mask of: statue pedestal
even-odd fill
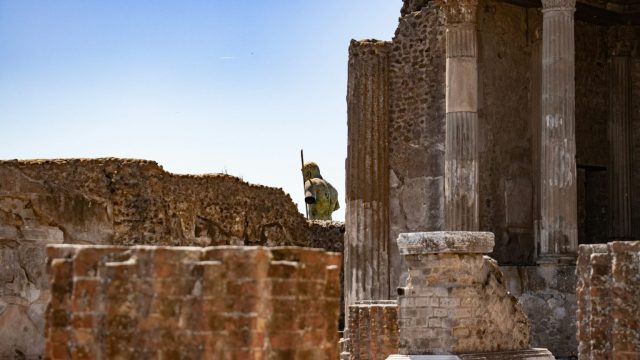
[[[495,260],[483,255],[492,252],[494,244],[494,234],[487,232],[444,231],[440,232],[406,233],[400,235],[397,241],[399,250],[409,269],[408,286],[398,289],[398,325],[400,338],[398,352],[405,355],[391,355],[388,360],[470,359],[554,359],[547,349],[531,349],[528,319],[515,298],[506,289],[504,278]]]

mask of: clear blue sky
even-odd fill
[[[166,170],[177,173],[200,173],[227,172],[251,182],[284,188],[303,211],[299,150],[304,147],[306,160],[318,161],[325,178],[334,184],[344,200],[344,163],[346,155],[346,108],[347,52],[350,39],[374,38],[390,40],[397,24],[402,0],[110,0],[0,0],[0,159],[103,157],[143,158],[158,161]],[[333,219],[344,219],[344,204],[342,208]]]

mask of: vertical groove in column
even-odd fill
[[[631,117],[631,101],[630,60],[627,56],[613,56],[610,60],[610,84],[609,125],[610,162],[609,171],[610,188],[609,197],[609,237],[619,239],[632,238],[631,211],[632,188],[631,183],[631,129],[630,125]]]
[[[542,61],[541,144],[540,169],[541,177],[540,189],[541,193],[540,204],[540,256],[576,255],[577,247],[577,200],[575,150],[575,94],[574,75],[575,71],[574,48],[574,31],[573,14],[576,1],[566,0],[543,0],[543,36]]]
[[[448,28],[446,32],[446,49],[448,58],[459,57],[477,57],[476,30],[472,23]]]
[[[448,200],[446,204],[446,225],[448,229],[470,230],[478,228],[477,204],[478,190],[477,192],[478,176],[477,153],[477,126],[478,118],[476,112],[457,112],[446,114],[446,136],[445,145],[447,150],[445,156],[445,173],[451,175],[446,177],[445,184],[445,195]]]
[[[446,230],[467,231],[476,231],[479,227],[478,204],[478,164],[477,141],[478,134],[477,97],[477,34],[475,22],[476,2],[446,1],[447,15],[446,43],[447,75],[445,142],[445,226]]]
[[[390,43],[375,41],[352,41],[349,51],[348,108],[348,155],[346,163],[348,188],[347,195],[348,206],[346,219],[345,250],[345,307],[360,300],[389,299],[389,281],[387,247],[389,233],[388,226],[389,171],[388,166],[388,80]]]
[[[537,256],[538,251],[537,246],[538,246],[540,219],[540,159],[541,125],[540,121],[541,115],[541,61],[542,41],[539,39],[532,44],[531,92],[531,123],[532,145],[531,149],[532,153],[532,170],[533,197],[532,206],[534,217],[534,233],[536,241],[535,245],[536,247],[534,254]]]

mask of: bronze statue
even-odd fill
[[[309,215],[309,219],[318,220],[331,220],[332,211],[339,209],[338,194],[335,188],[328,182],[322,178],[318,165],[313,162],[306,162],[303,167],[303,174],[305,189],[305,203],[308,204]]]

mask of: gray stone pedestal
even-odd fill
[[[489,353],[479,353],[455,355],[393,355],[387,358],[387,360],[505,360],[510,359],[527,360],[531,360],[554,359],[553,355],[546,349],[539,349],[534,349]]]
[[[531,349],[528,319],[514,297],[506,290],[504,277],[494,260],[484,255],[492,251],[494,244],[494,234],[487,232],[444,231],[446,232],[401,233],[397,241],[400,252],[409,268],[409,279],[406,287],[398,289],[399,295],[398,299],[399,355],[391,355],[387,360],[466,359],[554,359],[547,349]]]

